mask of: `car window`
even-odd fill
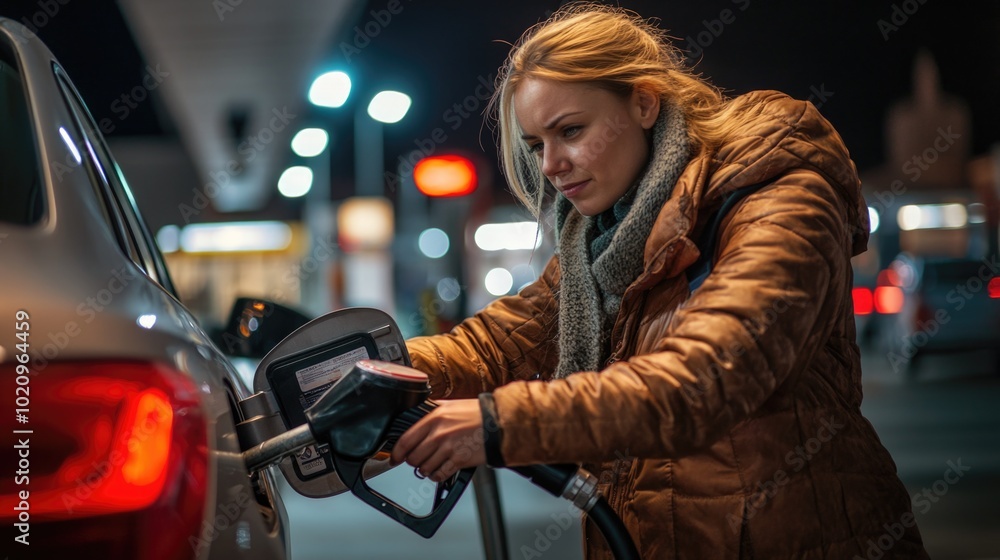
[[[35,142],[27,102],[19,73],[12,63],[12,57],[5,51],[0,51],[0,196],[3,202],[0,206],[0,221],[23,225],[32,225],[41,220],[45,210],[45,199]]]
[[[102,149],[106,151],[115,171],[120,184],[127,198],[129,208],[134,218],[144,246],[148,248],[149,269],[156,272],[151,275],[159,284],[176,298],[180,299],[174,286],[165,262],[157,244],[139,210],[124,175],[113,159],[110,159],[110,152],[102,140]]]
[[[124,233],[123,248],[136,264],[142,268],[150,278],[157,282],[177,299],[178,296],[159,250],[139,212],[133,196],[122,173],[84,102],[61,68],[55,66],[54,70],[64,98],[77,120],[85,135],[85,151],[100,177],[100,183]]]
[[[123,213],[121,205],[110,186],[107,171],[98,159],[93,134],[89,134],[91,127],[89,114],[75,90],[63,77],[62,70],[55,68],[56,79],[68,108],[73,115],[76,126],[74,131],[63,130],[59,131],[67,136],[66,141],[77,147],[74,154],[88,172],[89,177],[111,217],[112,225],[123,253],[142,269],[146,268],[134,235]]]
[[[970,278],[978,277],[980,270],[983,266],[983,262],[979,261],[955,260],[937,261],[928,262],[925,266],[925,275],[927,284],[941,285],[953,287],[960,284],[965,284]]]

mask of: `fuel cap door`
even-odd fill
[[[270,419],[268,432],[279,431],[262,437],[271,437],[306,423],[305,411],[334,383],[353,368],[357,361],[371,359],[411,366],[403,337],[394,320],[385,312],[372,308],[346,308],[326,314],[303,325],[276,345],[262,360],[255,371],[253,389],[258,400],[264,400],[279,413]],[[282,460],[279,467],[289,484],[302,495],[313,498],[322,498],[345,492],[347,488],[336,474],[328,446],[312,444]],[[365,479],[389,470],[388,460],[369,460],[363,473]],[[254,420],[245,416],[244,425]]]

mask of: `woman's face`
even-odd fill
[[[635,183],[648,161],[650,146],[647,131],[652,128],[659,113],[659,98],[644,90],[636,90],[626,98],[590,84],[560,82],[544,79],[528,78],[519,85],[513,96],[514,112],[528,150],[535,155],[542,173],[583,215],[592,216],[611,208]]]

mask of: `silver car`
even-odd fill
[[[239,416],[236,403],[250,394],[236,370],[178,299],[159,252],[136,207],[127,184],[69,77],[40,40],[18,23],[0,17],[0,309],[0,424],[3,428],[0,476],[0,516],[4,529],[4,546],[15,558],[270,559],[287,557],[288,548],[282,537],[287,518],[273,490],[276,469],[251,478],[241,457],[235,429]]]
[[[913,376],[918,373],[921,360],[927,354],[976,351],[992,351],[994,355],[994,367],[1000,374],[1000,266],[995,257],[982,259],[922,256],[909,253],[900,253],[885,272],[888,282],[881,289],[895,291],[898,295],[897,313],[887,316],[885,339],[886,356],[893,370]]]

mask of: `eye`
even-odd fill
[[[542,149],[543,145],[544,144],[540,142],[528,146],[528,152],[534,154],[539,154]]]
[[[570,138],[578,134],[582,130],[582,126],[578,126],[574,125],[575,126],[568,126],[563,129],[563,134],[565,138]]]

